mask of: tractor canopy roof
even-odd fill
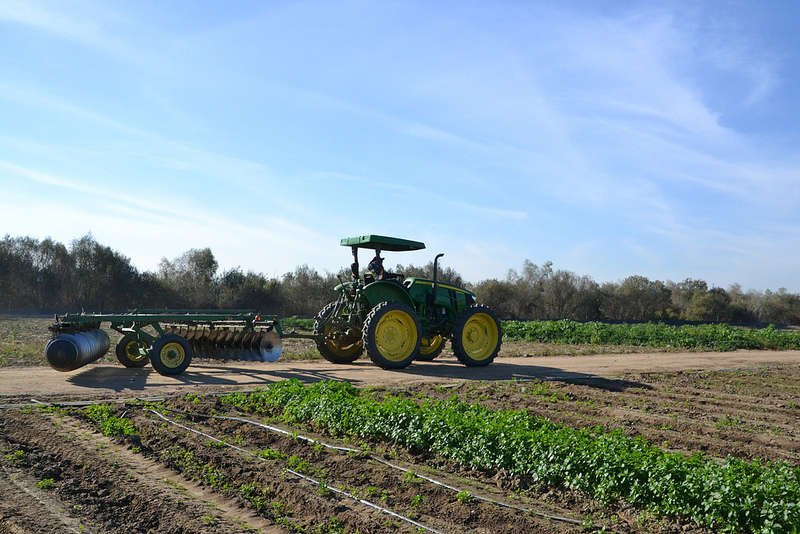
[[[383,251],[408,251],[424,249],[426,245],[421,242],[372,234],[340,239],[340,245],[346,246],[370,249],[379,249]]]

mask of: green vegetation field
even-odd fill
[[[726,351],[740,349],[766,349],[783,350],[800,349],[800,331],[782,330],[771,327],[760,329],[742,329],[723,324],[689,325],[677,326],[661,323],[610,324],[598,322],[578,322],[570,320],[550,321],[502,321],[504,340],[509,342],[522,341],[541,343],[580,345],[616,345],[718,351]],[[313,319],[290,317],[280,321],[285,330],[293,328],[309,330],[313,327]]]
[[[656,347],[717,351],[727,351],[739,349],[768,349],[779,350],[800,349],[800,331],[779,330],[771,326],[763,329],[749,329],[735,328],[725,324],[689,325],[677,326],[661,323],[609,324],[597,322],[582,323],[570,320],[556,321],[503,321],[504,340],[550,343],[605,345],[622,345]]]
[[[273,384],[261,392],[229,394],[221,400],[242,410],[268,416],[277,416],[289,424],[309,423],[334,435],[394,442],[413,451],[431,451],[470,469],[501,470],[551,486],[562,485],[585,493],[603,502],[624,501],[640,509],[659,515],[681,517],[716,531],[777,533],[790,532],[800,524],[800,468],[785,462],[761,462],[730,458],[720,461],[697,454],[690,456],[661,449],[640,438],[631,438],[618,431],[608,431],[600,427],[575,429],[529,414],[524,410],[491,410],[476,404],[470,405],[457,400],[417,400],[399,397],[373,398],[345,382],[320,382],[306,387],[296,379]]]

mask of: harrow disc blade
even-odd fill
[[[257,350],[260,356],[261,361],[273,362],[277,361],[282,353],[282,342],[280,337],[273,329],[262,334]]]

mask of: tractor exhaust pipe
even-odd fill
[[[429,309],[431,309],[436,300],[438,288],[438,262],[439,258],[444,256],[444,253],[440,253],[435,256],[433,267],[433,282],[431,296],[429,304]]]
[[[65,372],[74,370],[94,361],[105,355],[109,348],[110,342],[108,335],[101,329],[94,329],[82,332],[60,334],[49,342],[45,349],[45,355],[51,367],[59,371]]]

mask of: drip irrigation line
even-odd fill
[[[0,404],[0,409],[16,409],[40,405],[62,407],[81,407],[98,404],[123,404],[131,402],[161,402],[167,399],[167,396],[155,396],[153,397],[144,397],[112,398],[70,401],[43,401],[33,398],[29,399],[30,402],[24,403],[16,403]],[[241,393],[246,394],[255,392],[259,389],[232,390],[207,391],[199,391],[199,394],[206,396],[220,396],[235,393]]]
[[[358,497],[348,492],[332,487],[325,485],[321,482],[313,478],[288,468],[284,469],[289,473],[318,486],[323,486],[333,492],[347,497],[369,507],[386,514],[409,523],[419,528],[435,534],[444,534],[442,532],[420,523],[400,514],[376,504]],[[167,422],[190,432],[200,435],[216,442],[224,444],[228,447],[256,458],[261,461],[268,462],[267,460],[250,451],[226,442],[215,437],[172,420],[157,411],[152,409],[147,410],[151,412],[163,420]]]
[[[351,452],[365,455],[377,462],[407,473],[411,473],[416,476],[434,484],[451,490],[457,493],[466,491],[429,477],[420,474],[410,469],[392,463],[379,457],[359,449],[329,444],[310,437],[287,431],[283,429],[244,418],[239,417],[201,414],[171,409],[165,407],[164,410],[191,417],[206,418],[235,421],[253,425],[277,433],[302,440],[310,443],[317,444],[327,448],[344,452]],[[480,495],[472,495],[474,499],[531,514],[546,519],[583,526],[583,522],[570,518],[555,515],[508,503]],[[615,532],[605,528],[604,532]]]
[[[27,403],[20,403],[0,404],[0,409],[15,409],[33,406],[77,407],[81,407],[99,404],[123,404],[133,402],[160,402],[166,400],[167,397],[163,397],[127,398],[98,399],[90,400],[68,401],[41,401],[33,398]]]
[[[27,495],[47,510],[52,511],[54,507],[37,495],[25,484],[18,480],[16,474],[10,471],[4,466],[0,465],[0,469],[5,474],[5,478],[19,490]],[[79,529],[68,524],[66,519],[59,517],[63,527],[76,534],[92,534],[81,522]]]

